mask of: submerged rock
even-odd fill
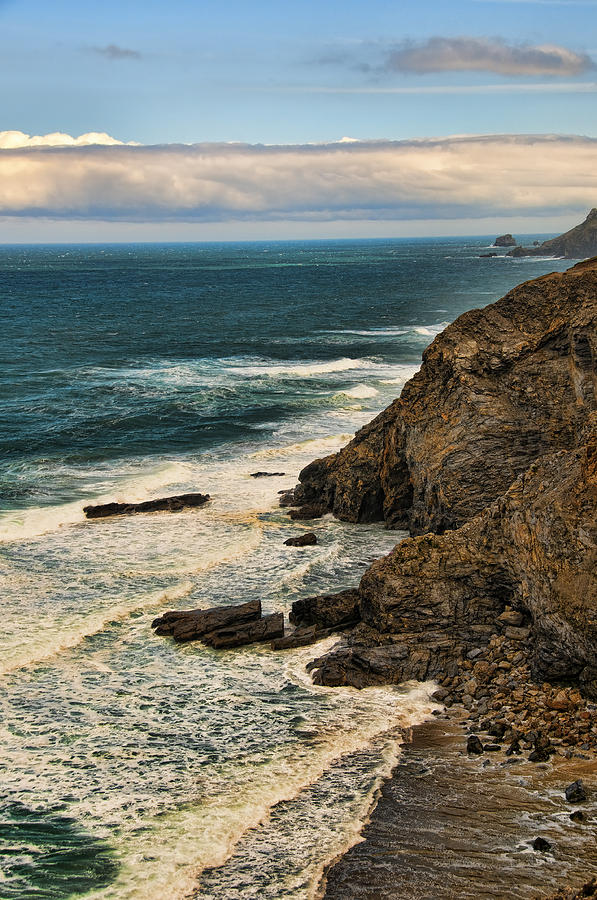
[[[192,508],[202,506],[210,500],[210,494],[188,493],[180,495],[135,503],[125,503],[113,502],[105,504],[85,506],[83,510],[87,518],[103,518],[118,515],[126,515],[145,512],[162,511],[176,512],[186,508]]]
[[[250,473],[250,477],[254,478],[275,477],[280,477],[285,476],[286,472],[273,472],[259,471],[251,474]]]
[[[317,536],[312,531],[299,536],[290,538],[283,542],[287,546],[300,547],[316,545],[318,543]]]
[[[321,504],[306,504],[297,509],[292,509],[290,512],[290,518],[294,520],[307,520],[322,517],[326,511],[326,508]]]

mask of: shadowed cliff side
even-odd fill
[[[563,274],[553,273],[518,286],[499,301],[483,309],[469,311],[453,322],[425,351],[420,371],[408,382],[399,398],[368,425],[339,453],[313,462],[302,471],[295,498],[298,503],[320,503],[341,519],[358,523],[383,519],[391,527],[408,527],[413,534],[429,531],[440,533],[462,525],[507,491],[511,484],[535,461],[549,452],[572,449],[580,445],[582,431],[597,406],[597,258],[576,265]]]

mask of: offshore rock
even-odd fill
[[[287,546],[300,547],[316,545],[318,543],[316,534],[312,532],[309,532],[299,536],[290,538],[283,542]]]
[[[210,495],[197,493],[189,493],[137,503],[121,503],[115,502],[98,505],[90,505],[83,508],[87,518],[101,518],[113,516],[158,511],[166,511],[173,512],[188,508],[192,508],[202,506],[210,500]]]
[[[187,641],[202,638],[206,633],[230,626],[236,627],[261,618],[261,600],[253,600],[244,604],[208,609],[169,611],[154,620],[152,626],[158,635],[172,635],[177,641]]]
[[[589,213],[585,221],[567,232],[555,238],[543,242],[537,246],[529,247],[516,247],[506,255],[513,257],[544,256],[562,257],[568,259],[584,259],[597,255],[597,208],[593,208]]]
[[[205,634],[202,639],[204,643],[216,649],[228,649],[251,644],[270,641],[284,636],[284,617],[282,613],[274,613],[257,620],[238,625],[220,629]]]
[[[565,273],[553,273],[518,286],[497,303],[465,313],[439,335],[425,351],[420,371],[407,383],[400,396],[338,453],[312,462],[300,474],[293,502],[320,506],[344,520],[358,522],[384,520],[389,527],[407,528],[413,533],[446,531],[461,526],[499,497],[537,459],[550,452],[575,448],[590,414],[596,410],[597,310],[597,259],[576,265]]]
[[[513,247],[517,245],[517,241],[515,239],[509,232],[508,234],[502,235],[496,238],[493,246],[498,247]]]

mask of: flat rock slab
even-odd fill
[[[263,617],[258,620],[241,625],[224,628],[205,634],[202,639],[204,643],[216,649],[228,649],[250,644],[270,641],[284,636],[284,616],[281,612]]]
[[[158,635],[171,635],[178,641],[188,641],[202,638],[206,634],[222,628],[237,627],[261,619],[261,600],[253,600],[244,604],[208,609],[169,611],[152,621],[152,626]]]
[[[159,511],[175,512],[188,508],[193,508],[202,506],[210,500],[210,494],[192,493],[179,495],[136,503],[123,503],[113,502],[105,504],[85,506],[83,510],[87,518],[102,518],[114,516]]]
[[[359,595],[357,590],[350,589],[333,594],[327,594],[306,598],[293,602],[289,618],[291,623],[301,627],[315,625],[321,629],[325,628],[346,627],[360,622]]]
[[[284,472],[273,472],[259,471],[251,474],[250,473],[250,477],[254,478],[275,477],[281,477],[287,474]]]

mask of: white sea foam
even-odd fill
[[[185,581],[174,585],[163,591],[158,591],[131,601],[114,605],[76,619],[71,619],[63,622],[45,613],[39,615],[34,629],[28,631],[26,644],[18,634],[16,643],[3,648],[0,666],[0,675],[5,675],[16,670],[49,660],[63,652],[72,649],[88,638],[103,631],[109,623],[128,617],[132,613],[142,609],[158,607],[164,603],[176,601],[191,593],[194,588],[193,582]]]
[[[112,473],[102,473],[101,479],[96,480],[93,497],[65,504],[8,511],[0,514],[0,542],[21,541],[29,540],[54,531],[60,528],[75,525],[86,521],[83,506],[113,501],[141,502],[150,498],[152,494],[172,484],[188,483],[192,477],[190,465],[184,461],[174,461],[159,465],[149,464],[145,472],[139,467],[132,471],[131,467],[120,469],[115,466]]]
[[[306,378],[333,373],[367,368],[371,367],[372,361],[365,359],[359,359],[344,358],[325,362],[311,362],[305,363],[299,362],[282,365],[273,365],[264,362],[251,365],[241,365],[228,368],[231,373],[240,374],[246,377],[293,377]]]
[[[351,846],[358,838],[358,830],[368,812],[381,779],[389,774],[398,757],[400,740],[398,733],[387,734],[399,726],[408,726],[424,720],[434,708],[428,697],[433,685],[418,685],[409,692],[386,688],[372,688],[360,692],[350,688],[336,689],[335,720],[326,724],[320,723],[318,737],[310,742],[282,746],[265,757],[259,752],[220,768],[220,787],[212,781],[209,795],[157,819],[144,819],[142,828],[124,836],[119,855],[123,865],[115,883],[88,895],[89,900],[158,900],[181,900],[193,893],[204,869],[222,866],[245,833],[265,822],[278,804],[293,801],[308,787],[315,784],[335,762],[372,746],[375,741],[388,734],[387,749],[369,792],[361,800],[361,820],[344,822],[331,857]],[[312,647],[309,654],[296,652],[294,663],[303,670],[307,660],[314,656]],[[309,895],[313,896],[317,876],[329,860],[325,858],[311,875],[313,883]],[[322,694],[329,694],[330,688],[310,688]],[[293,663],[286,670],[292,674]]]
[[[359,384],[353,387],[345,389],[340,392],[346,396],[357,399],[368,399],[376,396],[380,393],[375,387],[364,384]]]

